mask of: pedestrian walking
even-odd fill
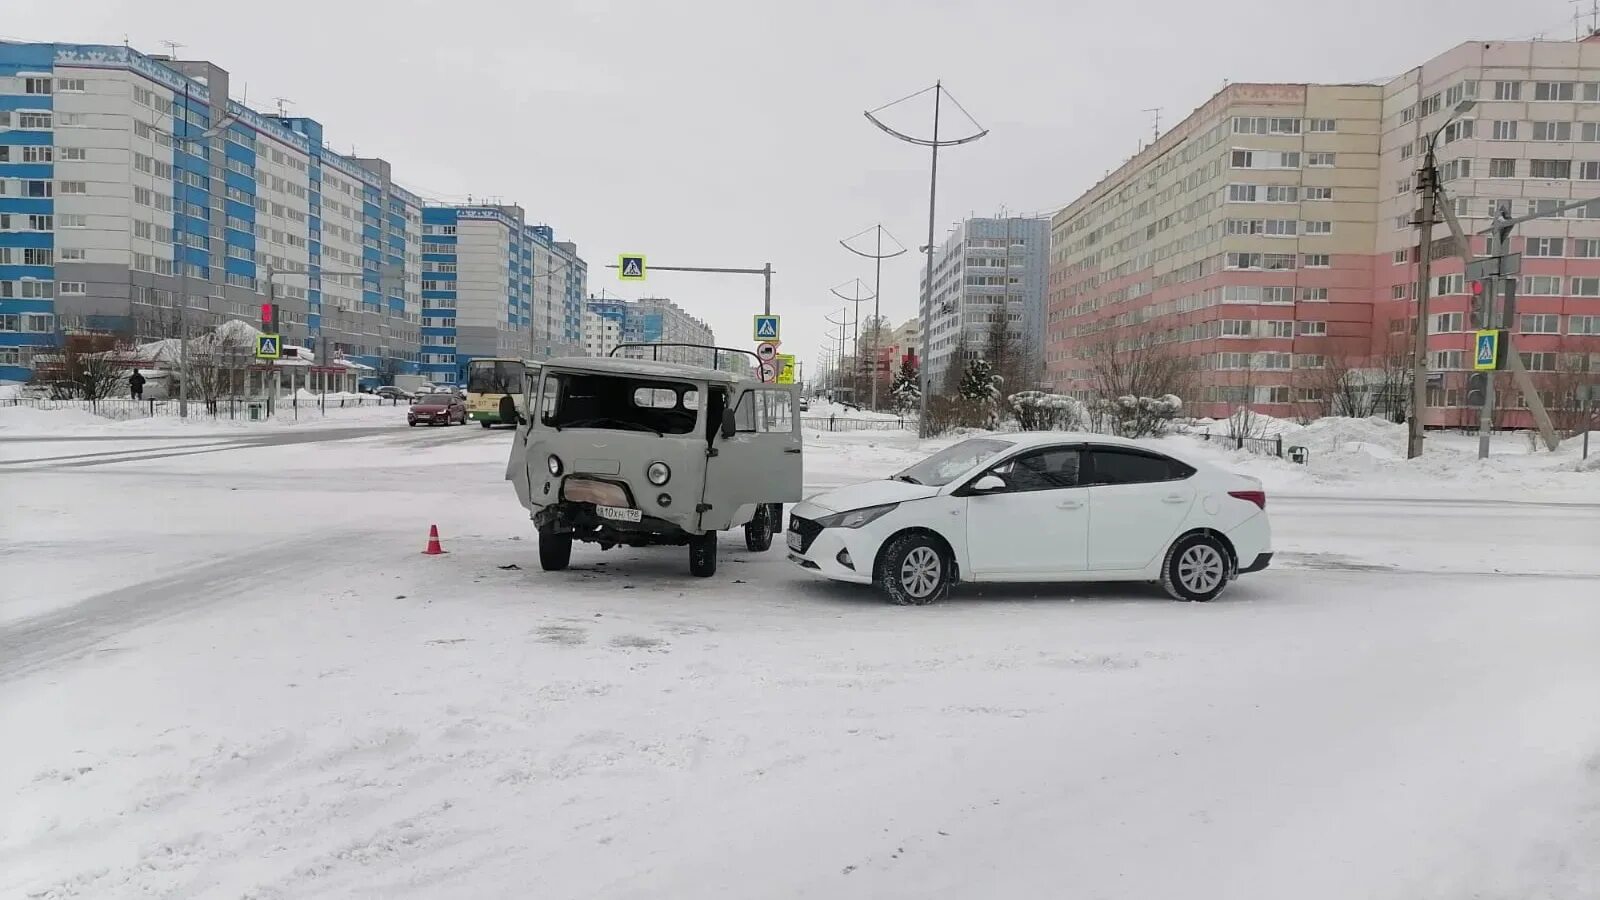
[[[136,368],[129,377],[128,382],[132,399],[137,400],[142,400],[142,394],[146,379]]]

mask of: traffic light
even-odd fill
[[[1492,295],[1489,290],[1489,283],[1483,280],[1473,280],[1470,284],[1471,308],[1471,320],[1477,328],[1490,328],[1494,326],[1491,319]]]
[[[263,303],[260,308],[261,332],[268,334],[275,334],[280,333],[280,307],[276,304]]]
[[[1469,375],[1467,381],[1466,404],[1469,407],[1481,408],[1485,402],[1489,372],[1474,372]]]

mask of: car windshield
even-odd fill
[[[545,378],[540,408],[541,421],[545,426],[653,432],[659,435],[692,433],[698,420],[699,387],[693,383],[624,376],[571,373],[551,373]]]
[[[503,394],[515,392],[521,388],[526,367],[522,362],[506,360],[476,361],[469,363],[467,390],[474,393]]]
[[[456,399],[453,395],[445,394],[432,394],[418,398],[418,405],[448,405]]]
[[[917,484],[936,486],[944,486],[966,472],[984,463],[1013,446],[1011,442],[989,438],[974,438],[955,444],[896,474],[892,479]]]

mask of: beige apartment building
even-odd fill
[[[1402,394],[1372,373],[1403,366],[1416,300],[1415,171],[1432,134],[1447,199],[1469,232],[1484,230],[1498,203],[1510,203],[1516,216],[1569,200],[1600,195],[1600,42],[1476,42],[1462,45],[1383,85],[1232,84],[1053,218],[1046,332],[1047,378],[1055,390],[1086,395],[1096,390],[1095,368],[1113,354],[1155,347],[1195,359],[1201,376],[1191,412],[1219,416],[1244,403],[1276,416],[1326,413],[1331,374],[1357,367],[1400,415]],[[1514,340],[1556,403],[1572,393],[1565,382],[1600,370],[1600,223],[1572,215],[1521,225],[1512,248],[1525,254]],[[1430,407],[1424,419],[1432,426],[1466,424],[1477,415],[1464,405],[1472,326],[1459,258],[1436,262],[1430,316]],[[1526,423],[1513,397],[1502,424]],[[1475,107],[1453,118],[1461,101],[1477,98]]]

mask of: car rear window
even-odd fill
[[[1174,459],[1157,454],[1128,449],[1101,447],[1090,450],[1092,478],[1089,483],[1097,485],[1111,485],[1153,483],[1189,478],[1196,471],[1193,467]]]

